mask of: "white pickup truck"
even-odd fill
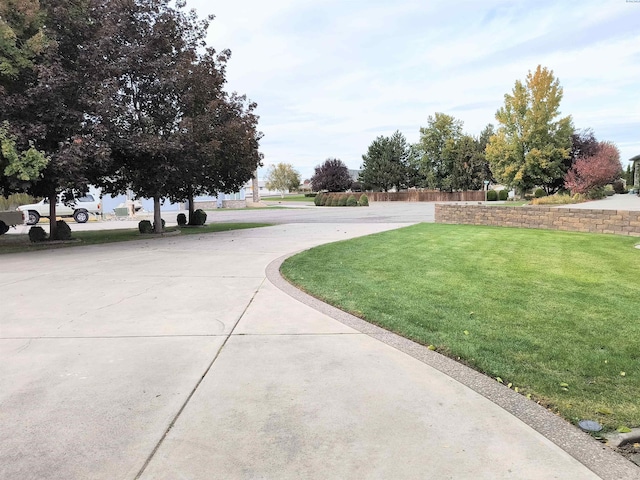
[[[23,212],[17,211],[2,211],[0,214],[0,235],[1,235],[7,232],[11,226],[15,226],[24,223],[24,217]]]
[[[68,217],[72,216],[77,223],[86,223],[89,219],[89,214],[102,215],[100,200],[95,197],[91,194],[86,195],[73,199],[67,206],[59,196],[56,205],[56,215],[62,217]],[[48,217],[50,212],[48,199],[44,199],[35,204],[19,206],[18,210],[24,212],[29,226],[37,224],[41,217]]]

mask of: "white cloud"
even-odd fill
[[[187,3],[202,15],[215,13],[208,42],[217,49],[230,48],[233,52],[228,67],[228,89],[245,93],[258,104],[266,164],[285,162],[293,164],[305,178],[313,174],[313,167],[331,155],[340,158],[352,168],[358,168],[369,144],[377,136],[402,131],[410,142],[415,142],[429,115],[441,110],[464,121],[467,132],[477,135],[488,122],[496,123],[493,117],[517,79],[523,80],[539,63],[555,71],[564,89],[563,114],[571,114],[578,128],[592,127],[599,139],[617,142],[625,159],[640,153],[640,29],[640,5],[621,0],[552,2],[545,0],[534,3],[521,0],[450,1],[396,0],[343,1],[339,0],[295,0],[212,2],[201,0]]]

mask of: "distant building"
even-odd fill
[[[632,169],[634,173],[634,186],[640,186],[640,155],[636,155],[629,160],[630,161],[632,165]]]

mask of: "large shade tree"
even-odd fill
[[[334,158],[328,158],[322,164],[315,167],[315,172],[310,180],[315,191],[343,192],[351,188],[353,181],[350,175],[347,167],[340,159]]]
[[[189,68],[182,71],[180,104],[182,111],[179,132],[183,155],[180,161],[181,165],[180,176],[169,196],[174,201],[189,201],[189,223],[193,223],[195,195],[229,193],[239,190],[251,177],[256,168],[261,164],[262,156],[258,150],[261,134],[257,129],[258,117],[255,113],[256,104],[235,93],[228,95],[222,88],[225,81],[225,66],[230,54],[228,50],[217,54],[213,48],[206,48]]]
[[[437,112],[434,116],[428,116],[427,127],[420,127],[420,139],[416,147],[419,154],[419,169],[424,182],[423,186],[443,190],[451,190],[452,186],[451,178],[453,171],[452,159],[447,149],[451,142],[457,142],[463,135],[463,122],[449,115]]]
[[[538,66],[535,72],[529,72],[524,83],[517,79],[511,94],[506,94],[504,106],[499,109],[496,116],[499,126],[496,134],[490,140],[486,152],[493,173],[501,183],[517,188],[521,192],[536,186],[542,187],[549,193],[554,193],[559,187],[559,180],[564,177],[566,170],[565,160],[569,157],[574,130],[570,116],[560,117],[560,104],[563,94],[563,89],[551,70]]]
[[[0,120],[7,121],[10,135],[14,136],[18,149],[28,151],[31,146],[49,157],[46,165],[35,177],[18,185],[33,195],[49,198],[50,218],[55,219],[57,194],[64,192],[68,198],[74,193],[86,191],[92,178],[102,171],[108,156],[108,149],[96,137],[89,104],[97,74],[101,71],[102,61],[90,57],[88,48],[99,35],[99,21],[102,3],[92,0],[48,0],[19,2],[7,0],[0,3],[2,39],[0,43],[0,83],[2,91],[0,98]],[[57,234],[56,223],[50,222],[50,238],[55,239]]]
[[[300,185],[300,175],[291,164],[285,163],[279,163],[276,165],[272,165],[269,169],[266,179],[266,185],[269,190],[279,191],[283,198],[285,193],[297,189]]]
[[[359,178],[365,189],[388,191],[393,188],[400,189],[406,187],[409,179],[409,159],[411,155],[411,148],[402,134],[398,130],[390,137],[378,136],[369,146],[366,154],[362,156],[363,161]]]

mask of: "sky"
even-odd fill
[[[313,176],[314,168],[330,157],[341,159],[350,169],[358,169],[370,143],[378,136],[389,136],[399,129],[411,144],[419,141],[419,131],[436,112],[446,113],[464,122],[464,132],[476,136],[489,123],[496,125],[495,113],[504,103],[504,95],[511,92],[517,79],[523,81],[539,64],[553,71],[565,91],[560,107],[562,116],[571,115],[576,129],[592,128],[597,139],[614,142],[620,150],[623,162],[640,153],[640,0],[521,1],[515,0],[250,0],[187,0],[187,8],[194,8],[200,16],[216,15],[209,29],[208,44],[217,50],[230,49],[232,53],[227,69],[227,90],[244,94],[257,103],[264,165],[257,174],[262,180],[270,164],[291,163],[304,179]]]

